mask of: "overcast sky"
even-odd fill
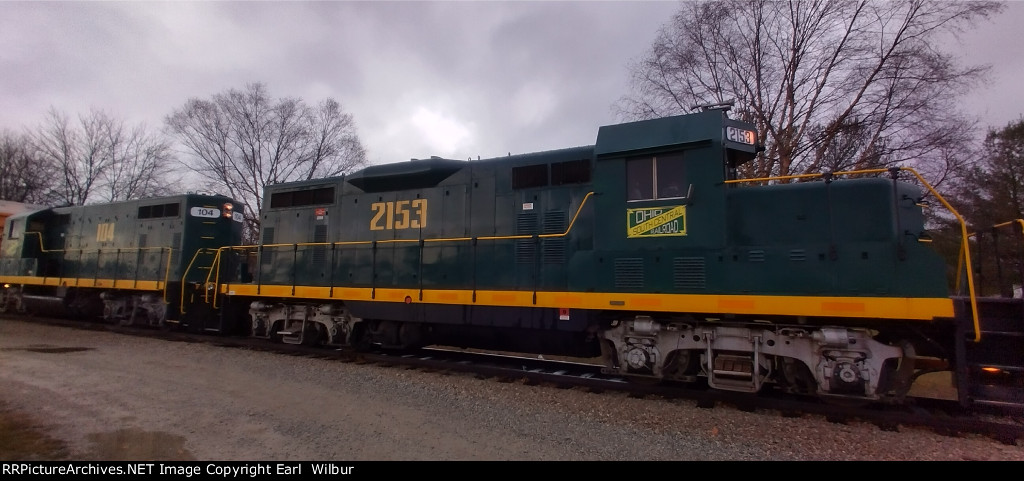
[[[364,2],[344,1],[298,2],[0,2],[0,128],[19,129],[37,125],[51,106],[74,117],[96,107],[131,123],[160,129],[164,117],[193,97],[205,99],[252,82],[264,82],[273,97],[298,97],[312,104],[329,97],[338,100],[354,120],[371,163],[386,163],[436,155],[456,159],[487,157],[594,144],[599,126],[617,122],[610,105],[628,91],[628,63],[644,54],[658,30],[679,7],[675,1]],[[992,64],[994,82],[970,96],[968,110],[986,125],[999,128],[1021,117],[1024,61],[1019,30],[1024,23],[1024,2],[1010,2],[1004,14],[964,36],[951,50],[973,64]]]

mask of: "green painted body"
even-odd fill
[[[217,247],[240,244],[242,221],[222,216],[225,202],[239,205],[228,197],[188,194],[176,196],[119,202],[109,204],[51,208],[9,218],[3,242],[4,251],[0,263],[0,275],[69,279],[69,285],[74,285],[75,279],[189,282],[204,282],[210,269],[198,268],[210,265]]]
[[[759,186],[727,182],[738,165],[755,157],[755,145],[726,140],[725,129],[731,125],[752,131],[752,126],[726,118],[719,110],[600,128],[596,145],[474,161],[435,158],[373,166],[349,176],[269,186],[266,190],[262,237],[263,250],[254,283],[283,285],[428,289],[821,296],[948,297],[944,265],[939,256],[917,240],[924,230],[917,186],[882,178],[805,182]],[[649,157],[678,163],[657,168],[677,173],[685,194],[665,199],[627,200],[628,159]],[[663,214],[675,221],[632,237],[628,229]],[[564,233],[577,216],[565,237],[491,238]],[[403,317],[381,312],[375,318]]]
[[[347,182],[351,177],[269,186],[265,198],[272,199],[276,192],[335,188],[335,203],[276,208],[272,203],[264,210],[262,243],[287,245],[264,248],[258,282],[292,284],[303,285],[327,285],[361,287],[417,287],[445,289],[566,289],[570,281],[566,265],[572,263],[572,253],[592,250],[591,222],[578,222],[568,239],[479,239],[484,237],[563,233],[592,185],[579,183],[513,190],[510,173],[513,167],[584,160],[590,166],[592,148],[579,148],[486,161],[466,162],[441,159],[415,160],[429,170],[457,163],[459,168],[436,185],[416,184],[400,169],[404,164],[389,164],[365,169],[387,185],[412,185],[403,191],[364,192]],[[292,247],[291,243],[338,243],[331,246],[317,245]],[[420,171],[415,178],[434,181]],[[408,219],[400,211],[408,208]],[[593,214],[580,213],[584,220]],[[410,227],[415,220],[422,226]],[[529,203],[533,209],[522,210]]]

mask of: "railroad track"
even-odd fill
[[[885,431],[898,431],[904,428],[928,429],[938,434],[957,437],[971,435],[984,436],[1009,445],[1024,443],[1024,417],[1020,413],[986,412],[965,412],[956,401],[911,396],[903,406],[876,405],[854,406],[827,403],[768,390],[755,395],[714,390],[699,386],[666,383],[650,384],[630,382],[621,377],[602,373],[601,366],[594,364],[434,347],[402,352],[358,352],[354,350],[273,343],[258,339],[171,331],[139,327],[114,326],[109,324],[4,314],[9,318],[79,329],[98,330],[182,342],[197,342],[221,347],[257,350],[289,355],[447,373],[460,373],[498,382],[515,382],[566,389],[582,389],[596,393],[609,392],[624,393],[633,397],[692,402],[699,407],[710,409],[721,408],[792,417],[809,415],[820,416],[833,423],[870,423]]]

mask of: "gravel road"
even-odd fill
[[[771,412],[744,412],[729,408],[701,409],[689,402],[631,398],[623,395],[483,380],[471,376],[349,363],[49,326],[0,318],[0,402],[32,419],[52,436],[67,443],[73,460],[339,461],[446,460],[1024,460],[1024,445],[1011,446],[981,437],[948,437],[912,427],[888,432],[869,424],[834,424],[814,415],[790,419]]]

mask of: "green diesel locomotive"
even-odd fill
[[[956,330],[979,332],[976,298],[951,298],[944,261],[928,244],[920,202],[924,192],[896,169],[856,173],[863,179],[838,174],[808,178],[739,180],[736,169],[758,155],[757,132],[715,109],[694,114],[601,127],[595,145],[473,161],[435,158],[372,166],[348,176],[268,186],[266,190],[260,245],[235,249],[234,256],[247,260],[246,279],[221,284],[222,307],[237,319],[248,314],[253,334],[286,342],[406,348],[435,344],[493,350],[603,358],[608,370],[632,379],[692,381],[703,379],[713,388],[754,393],[767,385],[829,398],[876,400],[903,399],[916,375],[931,369],[953,369],[962,346]]]
[[[950,371],[963,403],[1024,407],[1024,308],[1021,299],[978,297],[973,290],[969,235],[964,226],[959,271],[965,275],[959,291],[947,286],[947,264],[929,245],[921,201],[926,193],[945,203],[912,169],[888,169],[764,179],[738,179],[737,170],[758,157],[758,136],[752,125],[729,118],[722,108],[698,113],[601,127],[594,145],[472,161],[434,157],[368,167],[351,175],[271,185],[265,189],[258,245],[238,245],[241,220],[224,197],[185,196],[108,205],[49,209],[10,219],[1,245],[0,280],[8,284],[2,305],[6,310],[50,303],[69,310],[101,310],[104,317],[124,322],[175,323],[194,329],[241,333],[285,343],[406,349],[432,345],[602,359],[606,372],[641,381],[702,382],[715,389],[754,393],[770,387],[841,401],[902,401],[919,375],[937,370]]]
[[[211,279],[211,266],[222,246],[240,244],[243,223],[242,204],[223,196],[187,194],[95,205],[47,208],[9,217],[6,221],[0,258],[0,281],[6,285],[0,297],[0,312],[21,312],[89,318],[103,318],[111,322],[162,326],[168,323],[181,324],[182,305],[195,303],[196,289],[205,289]],[[221,330],[218,316],[193,316],[183,326],[196,330]]]

